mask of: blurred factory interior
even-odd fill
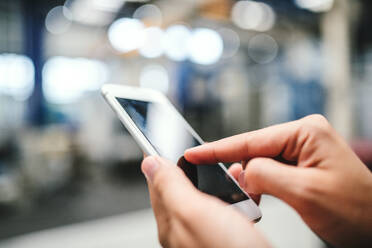
[[[105,82],[153,88],[164,92],[205,140],[212,140],[300,118],[313,113],[323,113],[340,133],[347,139],[364,162],[372,168],[372,36],[369,26],[372,22],[372,2],[367,0],[265,0],[261,1],[239,0],[52,0],[0,0],[0,247],[157,247],[156,226],[151,212],[145,180],[140,171],[142,152],[101,97],[99,89]],[[275,247],[327,247],[304,224],[294,211],[275,198],[265,197],[262,202],[263,220],[257,225]]]

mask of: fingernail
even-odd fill
[[[239,175],[238,180],[240,185],[244,190],[245,186],[245,174],[244,172],[246,171],[242,170]]]
[[[142,167],[142,171],[145,175],[148,181],[152,182],[153,178],[155,173],[158,168],[159,165],[157,160],[153,157],[146,157],[144,161]]]

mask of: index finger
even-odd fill
[[[185,158],[190,162],[196,164],[211,164],[219,162],[235,162],[249,159],[255,157],[274,157],[285,154],[287,156],[298,156],[299,150],[296,149],[299,144],[298,140],[300,135],[299,128],[301,124],[300,121],[293,121],[291,122],[277,125],[254,131],[241,134],[222,139],[214,142],[204,144],[200,146],[189,149],[185,151]]]

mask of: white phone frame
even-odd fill
[[[166,104],[172,108],[176,114],[180,116],[183,121],[185,126],[202,145],[204,142],[201,138],[183,117],[165,95],[157,91],[150,89],[119,85],[111,84],[106,84],[101,87],[101,92],[105,99],[117,115],[118,117],[141,148],[146,155],[159,155],[153,147],[119,103],[116,98],[122,98],[145,101],[162,103]],[[218,163],[219,165],[240,189],[247,195],[249,199],[231,205],[239,210],[247,216],[250,220],[258,222],[262,216],[260,209],[256,204],[243,189],[241,189],[238,183],[228,172],[226,168],[222,163]]]

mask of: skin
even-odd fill
[[[146,157],[142,164],[142,170],[145,174],[148,182],[151,202],[155,215],[157,223],[159,240],[163,247],[211,247],[215,248],[236,247],[270,247],[263,237],[243,215],[223,202],[216,198],[198,191],[186,177],[181,169],[170,162],[160,157]]]
[[[372,240],[372,174],[353,152],[346,143],[329,124],[325,118],[319,115],[312,115],[296,121],[234,136],[193,148],[185,152],[186,159],[195,164],[213,164],[217,162],[242,162],[242,165],[236,164],[229,169],[231,173],[248,193],[256,195],[256,201],[261,194],[269,194],[281,199],[294,208],[310,228],[323,239],[338,247],[370,247]],[[159,157],[150,157],[143,160],[142,169],[148,180],[151,199],[157,221],[161,244],[166,247],[268,247],[267,242],[241,214],[230,208],[225,207],[224,203],[195,189],[178,167]]]

